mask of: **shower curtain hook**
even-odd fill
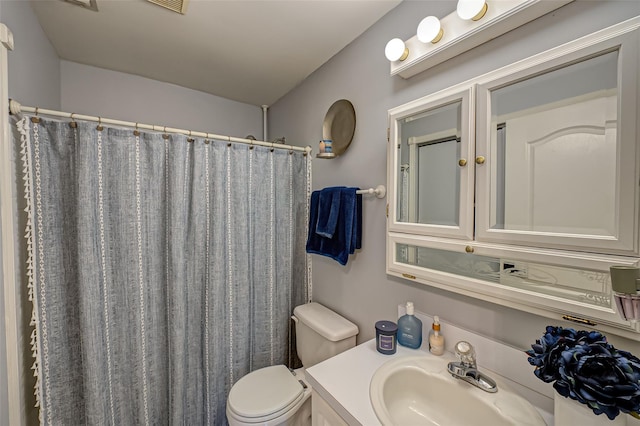
[[[75,129],[76,127],[77,129],[77,124],[74,118],[74,114],[76,113],[72,113],[70,114],[71,122],[69,124],[70,127]]]
[[[169,136],[166,131],[166,126],[164,126],[163,129],[163,139],[168,140],[169,138]]]
[[[98,117],[99,121],[98,119],[98,126],[95,128],[99,131],[102,131],[103,129],[103,127],[101,123],[101,117]]]
[[[135,129],[133,133],[135,137],[140,135],[140,133],[138,129],[138,124],[136,121],[135,125]]]
[[[39,107],[35,107],[35,117],[32,117],[31,120],[32,123],[39,123],[40,121],[39,117],[38,116],[38,111]]]
[[[274,152],[274,144],[272,141],[271,146],[270,152]]]
[[[187,140],[189,143],[193,143],[194,141],[194,139],[190,136],[192,136],[192,132],[193,131],[189,130],[189,138],[187,138]]]
[[[254,148],[253,140],[250,140],[250,145],[249,149],[251,150],[255,149]]]

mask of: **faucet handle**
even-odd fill
[[[469,367],[476,367],[476,358],[475,351],[472,345],[465,341],[459,341],[455,346],[455,353],[458,358],[463,365]]]

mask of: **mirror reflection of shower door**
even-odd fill
[[[456,135],[456,129],[450,129],[434,134],[409,138],[409,163],[410,176],[408,209],[410,222],[446,226],[459,226],[459,197],[460,175],[457,160],[460,156],[460,140]],[[407,260],[413,265],[417,260],[415,247],[409,246],[407,252]]]
[[[435,134],[409,138],[410,156],[411,179],[409,205],[409,219],[413,222],[437,225],[452,226],[459,226],[459,190],[460,180],[459,167],[457,162],[460,155],[460,141],[456,134],[456,129],[450,129]]]
[[[394,154],[398,179],[395,188],[398,194],[395,205],[397,213],[390,225],[390,230],[416,232],[424,235],[459,238],[469,240],[473,238],[473,180],[474,124],[469,115],[473,99],[473,87],[447,94],[433,101],[418,105],[406,111],[400,111],[397,117],[391,117],[397,150]]]

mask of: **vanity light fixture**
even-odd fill
[[[392,62],[405,60],[409,54],[409,49],[405,45],[404,41],[398,38],[394,38],[388,42],[385,48],[385,55],[388,60]]]
[[[464,20],[468,20],[477,21],[484,17],[488,9],[488,5],[485,0],[458,0],[456,12],[459,17]]]
[[[437,17],[433,16],[428,16],[420,22],[417,28],[417,37],[420,42],[424,43],[428,43],[430,42],[434,44],[441,40],[444,34],[444,30],[443,29],[440,21]]]
[[[463,53],[537,18],[559,8],[574,0],[457,0],[457,9],[445,16],[440,18],[435,30],[430,24],[421,22],[416,35],[403,42],[395,39],[386,46],[387,57],[390,62],[390,74],[408,78]],[[438,35],[443,28],[447,36]],[[436,22],[436,18],[423,20]],[[389,51],[396,53],[390,56]],[[401,46],[393,49],[393,45]]]

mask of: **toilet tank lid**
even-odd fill
[[[331,310],[316,302],[310,303],[298,306],[294,310],[294,315],[301,321],[316,332],[328,340],[335,342],[357,335],[359,330],[357,326],[345,318]]]

